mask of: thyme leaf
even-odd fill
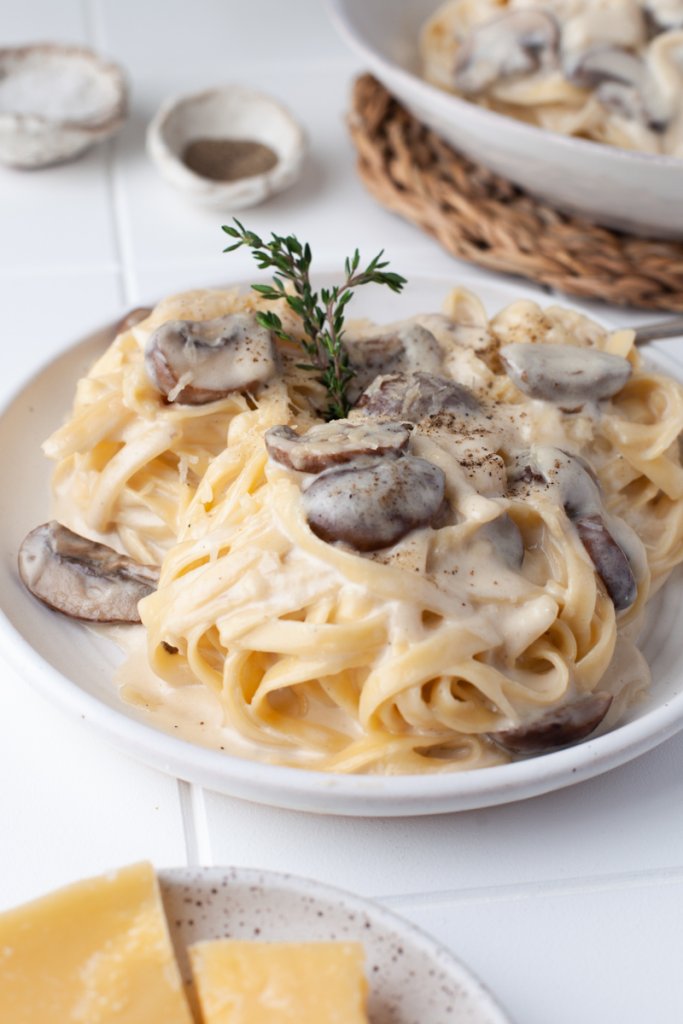
[[[385,285],[398,294],[407,281],[397,273],[385,269],[389,266],[382,249],[362,270],[359,249],[344,264],[344,278],[341,284],[314,292],[310,279],[312,256],[310,245],[300,242],[295,235],[279,235],[273,232],[266,242],[234,217],[233,225],[223,225],[222,229],[234,242],[225,248],[223,252],[231,252],[243,247],[249,248],[259,269],[273,271],[272,284],[255,284],[251,287],[266,301],[284,301],[302,321],[303,337],[298,341],[310,361],[298,364],[300,368],[317,373],[328,394],[327,420],[343,418],[349,413],[348,385],[355,375],[343,342],[345,311],[357,287],[372,283]],[[257,322],[282,340],[297,343],[287,332],[278,316],[270,311],[257,313]]]

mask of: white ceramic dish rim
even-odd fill
[[[197,879],[219,885],[226,877],[243,887],[255,887],[303,895],[321,903],[332,903],[356,913],[360,920],[364,916],[379,924],[409,944],[420,949],[475,1000],[477,1007],[487,1014],[491,1024],[511,1024],[509,1018],[485,983],[448,948],[421,928],[373,900],[331,885],[299,875],[235,866],[162,868],[156,871],[162,892],[179,887],[196,884]]]
[[[443,116],[455,119],[460,111],[469,116],[480,116],[484,124],[488,122],[493,135],[497,125],[514,123],[522,138],[526,135],[531,141],[550,136],[558,145],[584,152],[587,158],[598,150],[626,163],[646,162],[653,166],[679,169],[683,179],[683,159],[672,155],[639,152],[605,144],[594,140],[565,135],[509,116],[468,101],[438,88],[378,52],[358,33],[347,15],[345,0],[324,0],[330,17],[337,30],[350,46],[367,60],[369,64],[380,68],[400,80],[407,91],[412,89],[425,105],[440,108]]]
[[[339,775],[248,760],[191,743],[134,719],[100,701],[43,659],[0,610],[0,651],[41,695],[76,719],[87,719],[112,745],[148,765],[207,788],[256,802],[298,810],[355,816],[406,816],[453,812],[501,804],[540,795],[588,779],[627,762],[662,743],[683,728],[683,689],[657,707],[649,708],[643,716],[569,748],[533,758],[470,771],[414,775]],[[0,409],[0,419],[30,386],[71,350],[85,343],[91,334],[46,362],[8,397]],[[100,335],[106,327],[91,333]]]

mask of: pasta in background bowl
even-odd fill
[[[683,208],[680,199],[683,176],[683,161],[673,154],[680,148],[681,110],[667,111],[666,147],[660,131],[634,129],[626,118],[604,118],[604,107],[592,96],[583,104],[586,91],[570,85],[555,70],[491,85],[481,103],[444,90],[456,60],[457,44],[451,37],[461,23],[468,26],[488,19],[509,5],[490,0],[454,0],[446,6],[430,0],[326,0],[337,28],[376,76],[418,118],[463,153],[558,208],[608,226],[654,237],[683,237]],[[671,105],[681,89],[676,43],[681,30],[669,29],[653,41],[655,63],[659,62],[664,106]],[[551,0],[561,22],[565,11],[579,9],[581,0]],[[429,77],[439,85],[424,80],[420,39],[430,52]],[[535,102],[544,88],[552,88],[557,102],[546,107]],[[677,12],[676,2],[659,4],[662,20]],[[512,0],[514,8],[544,7],[526,0]],[[507,43],[496,42],[495,55],[507,53]],[[445,30],[425,30],[425,24],[436,26],[443,17]],[[610,24],[625,26],[628,19],[614,20]],[[609,6],[597,1],[595,11]],[[593,138],[574,137],[573,132]]]
[[[161,546],[173,545],[165,560],[160,590],[149,600],[143,614],[150,637],[154,665],[167,680],[156,693],[149,692],[134,705],[121,705],[110,679],[102,679],[101,664],[113,665],[118,661],[109,644],[77,625],[36,606],[11,580],[0,595],[4,615],[38,652],[37,658],[4,622],[3,631],[15,638],[9,649],[30,677],[56,700],[80,712],[117,742],[141,758],[225,791],[290,806],[332,810],[348,813],[408,813],[415,813],[481,805],[545,790],[590,775],[642,751],[676,728],[677,673],[667,659],[663,680],[661,670],[652,691],[625,710],[625,725],[576,747],[546,755],[539,759],[505,763],[509,755],[495,745],[477,740],[476,729],[489,731],[503,725],[502,719],[468,723],[476,742],[467,741],[454,758],[445,736],[441,752],[436,737],[431,735],[432,763],[424,764],[422,745],[394,728],[396,715],[434,716],[434,707],[416,705],[410,695],[410,671],[430,671],[424,657],[443,658],[433,638],[446,636],[434,615],[434,595],[438,589],[451,599],[457,591],[429,582],[432,592],[415,572],[415,558],[425,557],[417,545],[403,541],[387,553],[400,555],[399,559],[386,558],[387,551],[360,555],[314,536],[298,514],[301,485],[310,474],[295,472],[267,457],[262,442],[262,430],[284,420],[276,393],[254,407],[231,410],[235,446],[212,458],[208,479],[212,496],[200,484],[184,506],[183,541],[175,546],[172,535],[178,524],[174,522]],[[534,602],[558,624],[561,636],[552,640],[562,657],[550,653],[550,662],[573,664],[571,685],[591,691],[604,674],[611,646],[616,640],[614,607],[576,538],[566,540],[573,527],[559,511],[542,524],[537,517],[540,506],[528,513],[534,522],[524,522],[523,506],[529,502],[522,497],[518,509],[510,507],[511,516],[528,541],[535,530],[553,529],[563,520],[553,578],[554,594],[543,593],[538,581],[546,570],[533,559],[524,573],[532,578],[522,580],[521,604],[531,608]],[[329,666],[353,651],[362,665],[345,666],[344,671],[356,672],[381,663],[376,651],[383,647],[393,670],[404,669],[403,694],[391,696],[385,707],[368,705],[365,711],[381,725],[371,729],[373,745],[362,738],[357,723],[346,733],[339,729],[340,711],[350,719],[349,680],[330,686],[324,696],[311,690],[307,699],[319,702],[325,714],[315,724],[319,733],[307,736],[305,715],[284,694],[259,710],[248,707],[260,680],[273,693],[273,683],[291,673],[307,631],[315,637],[315,655]],[[241,664],[228,666],[228,675],[236,683],[230,699],[242,702],[235,712],[252,718],[248,725],[265,737],[268,758],[302,766],[297,768],[249,762],[244,756],[254,756],[254,750],[227,745],[227,752],[201,748],[197,743],[211,741],[211,717],[223,708],[224,691],[221,685],[217,700],[215,681],[227,659],[220,649],[228,634],[217,638],[214,623],[218,623],[226,592],[242,618]],[[524,421],[520,413],[542,413],[547,404],[514,393],[510,380],[495,368],[492,352],[485,353],[488,321],[479,305],[463,291],[454,292],[449,310],[465,333],[457,347],[458,365],[449,363],[459,375],[480,373],[480,381],[469,380],[478,395],[496,390],[495,406],[511,411],[517,426]],[[605,332],[573,313],[541,314],[528,303],[520,303],[494,319],[495,330],[512,346],[521,333],[550,326],[558,345],[568,329],[590,347],[607,343]],[[448,643],[461,643],[463,624],[478,629],[489,652],[494,642],[492,630],[518,636],[517,643],[525,644],[519,623],[513,623],[505,610],[511,607],[510,591],[500,599],[488,597],[503,577],[495,572],[489,580],[474,583],[483,590],[471,602],[476,614],[468,622],[453,615]],[[19,514],[16,505],[6,509],[9,526],[7,544],[14,547],[27,528],[45,516],[44,469],[35,450],[28,453],[22,448],[20,455],[25,468],[22,489],[29,495]],[[619,716],[645,683],[642,660],[633,653],[627,622],[638,620],[642,599],[647,595],[647,568],[637,566],[640,598],[630,608],[619,614],[621,636],[632,672],[615,683],[612,711]],[[392,297],[358,302],[359,312],[385,322],[409,312],[433,308],[447,290],[449,282],[417,281],[399,301]],[[604,484],[618,463],[622,469],[609,483],[613,505],[609,514],[622,515],[619,494],[639,495],[635,505],[644,509],[656,494],[634,463],[610,458],[612,440],[601,435],[602,461],[599,470]],[[640,403],[654,401],[654,407],[673,419],[678,415],[679,387],[663,377],[663,393],[652,375],[635,372],[621,400],[630,417]],[[37,421],[26,413],[27,405],[38,406],[35,389],[42,386],[38,377],[32,391],[18,399],[3,418],[2,428],[22,437],[22,444],[37,444],[56,418],[54,405]],[[678,520],[663,509],[648,539],[652,578],[662,580],[677,556],[672,554],[678,535]],[[476,544],[472,544],[472,515],[463,515],[463,522],[412,533],[412,538],[426,536],[436,562],[443,555],[438,547],[476,555]],[[170,737],[154,728],[160,700],[170,693],[181,702],[172,711],[194,714],[193,726],[187,734],[190,743],[177,739],[178,730]],[[58,381],[62,410],[67,403],[76,376],[86,368],[84,356],[76,353],[58,374],[52,370],[42,378],[51,393]],[[567,583],[567,565],[583,595],[561,622],[549,607]],[[387,627],[423,630],[416,643],[421,656],[410,668],[400,644],[387,639]],[[481,526],[501,499],[492,492],[483,495],[470,488],[470,511]],[[238,569],[237,588],[227,592],[222,583],[215,595],[218,606],[207,589],[200,603],[194,590],[206,570],[204,581],[210,589],[217,577]],[[543,420],[545,442],[561,440],[563,414],[553,411]],[[441,459],[438,437],[410,440],[419,446],[414,458]],[[656,671],[663,655],[674,656],[670,636],[662,646],[660,632],[648,637]],[[111,506],[121,523],[132,515],[131,488],[120,487],[119,503]],[[419,318],[426,330],[434,331],[445,347],[447,321],[433,313]],[[571,413],[574,451],[587,444],[585,417]],[[653,600],[658,609],[657,630],[666,630],[676,609],[667,602],[664,614],[657,595]],[[540,700],[547,705],[558,701],[552,687],[567,686],[567,676],[560,671]],[[475,685],[492,686],[497,676],[495,671],[485,673],[487,678],[468,680],[463,696],[465,705]],[[244,571],[244,560],[254,556],[271,564],[271,573]],[[488,300],[492,308],[507,305],[514,292],[494,289]],[[111,366],[112,354],[130,345],[129,331],[99,363],[100,370]],[[611,335],[609,344],[626,352],[630,342],[629,331]],[[618,445],[631,445],[630,452],[642,449],[643,437],[635,438],[618,437]],[[195,644],[196,662],[183,651],[183,629]],[[203,676],[201,685],[189,685],[185,673],[188,665]],[[324,623],[325,615],[340,636],[325,639],[325,629],[311,629]],[[62,519],[69,488],[78,493],[77,472],[60,499]],[[472,663],[488,669],[496,667],[471,652],[464,654]],[[207,293],[178,300],[192,303],[184,308],[196,311],[197,298],[207,302]],[[310,688],[315,665],[303,664],[309,681],[302,680],[301,689]],[[318,771],[320,767],[335,771],[368,772],[372,774],[332,775]],[[567,645],[571,636],[584,646],[579,657]],[[393,676],[379,671],[377,681],[380,691]],[[658,465],[659,473],[678,463],[667,456]],[[370,329],[367,323],[356,326],[355,335],[362,339]],[[88,404],[87,384],[79,385],[79,400]],[[285,566],[285,587],[271,585]],[[526,666],[538,685],[544,673],[535,672],[532,661]],[[417,581],[403,586],[405,597],[395,592],[405,578]],[[128,684],[134,692],[141,678],[128,676]],[[291,756],[298,746],[308,752],[303,759]],[[226,301],[226,293],[213,292],[211,301]],[[666,710],[662,719],[657,708],[665,694]],[[650,436],[647,459],[657,458]],[[428,733],[435,722],[424,721],[417,724]],[[119,393],[135,396],[135,387],[130,384]],[[129,537],[123,546],[131,549],[131,535],[122,530],[120,538]],[[178,481],[192,489],[192,474]],[[461,477],[457,486],[467,500],[465,482]],[[409,773],[396,776],[377,774],[389,770]],[[240,632],[234,615],[227,615],[232,627]],[[454,471],[444,462],[446,478],[450,480]],[[79,651],[78,664],[73,663],[74,643]],[[453,768],[470,767],[470,771],[453,774]],[[171,648],[177,647],[181,656],[163,647],[162,640]],[[352,575],[362,573],[362,589]],[[514,683],[517,690],[524,681],[521,675]],[[437,769],[436,775],[413,774]],[[246,735],[247,746],[254,743],[253,735]],[[62,467],[56,479],[65,483]],[[278,656],[273,656],[274,644],[280,644]],[[145,334],[144,323],[133,330]],[[64,441],[69,425],[58,435]],[[676,486],[674,470],[668,485]],[[290,678],[291,689],[296,691],[297,681]],[[283,744],[283,723],[289,739]],[[290,604],[282,608],[283,593]],[[104,535],[90,527],[90,535]],[[520,593],[512,596],[512,604],[520,599]],[[178,634],[168,631],[173,622]],[[379,758],[377,754],[380,743],[384,747]],[[392,769],[391,755],[398,759]],[[301,615],[302,599],[307,612]],[[624,465],[632,467],[624,476]],[[476,765],[493,764],[480,769]]]
[[[426,79],[488,107],[551,130],[646,153],[663,154],[683,158],[683,4],[676,0],[550,0],[541,3],[525,0],[448,0],[425,24],[419,45]]]

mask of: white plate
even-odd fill
[[[627,721],[614,731],[565,750],[516,763],[461,773],[414,776],[343,776],[256,763],[195,745],[151,727],[139,710],[120,701],[111,677],[122,656],[115,646],[78,623],[45,608],[22,587],[16,571],[16,553],[27,531],[49,518],[48,480],[50,467],[40,450],[41,441],[60,423],[71,404],[75,383],[105,346],[111,331],[105,328],[64,352],[34,377],[6,407],[0,418],[0,523],[0,552],[5,570],[0,576],[0,649],[27,680],[54,703],[98,731],[121,750],[158,769],[229,795],[287,808],[357,816],[398,816],[440,813],[499,804],[547,792],[598,775],[647,751],[683,728],[683,681],[679,637],[683,635],[683,575],[677,573],[654,602],[653,627],[645,638],[644,651],[653,671],[654,683],[646,699],[631,711]],[[357,294],[350,313],[386,321],[419,312],[438,310],[454,278],[414,277],[402,296],[394,296],[385,289],[369,288]],[[461,274],[458,279],[476,290],[491,313],[517,298],[539,296],[527,288],[468,280]]]
[[[638,153],[584,139],[565,136],[490,110],[446,92],[423,80],[419,74],[418,35],[422,23],[440,6],[440,0],[327,0],[330,16],[341,34],[373,73],[421,120],[463,153],[557,207],[583,216],[594,222],[657,237],[683,237],[683,160],[675,157]]]
[[[185,948],[192,942],[223,937],[269,941],[360,941],[365,948],[366,972],[370,986],[369,1017],[372,1024],[511,1024],[481,983],[449,951],[420,930],[375,903],[313,881],[286,875],[238,868],[186,868],[158,872],[163,898],[176,951],[185,977],[189,978]]]

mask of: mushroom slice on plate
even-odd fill
[[[562,403],[584,403],[612,397],[624,387],[632,372],[631,364],[625,358],[597,350],[570,345],[543,343],[514,343],[501,347],[500,357],[508,376],[523,393],[533,398]]]
[[[361,457],[342,466],[328,469],[315,478],[302,495],[308,522],[313,532],[327,542],[342,541],[358,551],[373,551],[395,544],[413,529],[433,525],[439,519],[444,507],[445,477],[440,467],[420,458],[407,456],[399,458],[379,458]]]
[[[94,622],[141,622],[137,607],[139,601],[154,591],[158,583],[159,573],[155,566],[143,565],[103,544],[86,539],[52,520],[38,527],[27,535],[19,549],[18,566],[21,579],[32,594],[51,607],[72,617]]]
[[[510,12],[496,17],[477,26],[466,36],[457,53],[453,76],[453,86],[464,95],[479,95],[500,80],[533,73],[545,67],[553,66],[557,60],[560,35],[558,23],[550,13],[534,8]]]
[[[569,703],[546,712],[527,724],[511,729],[489,734],[489,738],[501,748],[512,754],[526,756],[548,752],[572,745],[586,738],[597,728],[604,718],[612,702],[612,695],[602,692],[584,695]]]
[[[117,324],[115,330],[116,336],[130,330],[143,320],[147,318],[152,312],[152,307],[136,307],[120,319]]]
[[[145,365],[149,378],[169,402],[197,405],[209,403],[236,391],[248,390],[271,379],[277,373],[277,354],[270,332],[259,325],[254,314],[236,313],[205,321],[169,321],[161,325],[150,335],[145,348]]]
[[[454,380],[428,373],[420,372],[411,374],[397,373],[377,377],[361,396],[355,408],[372,417],[388,418],[416,423],[427,417],[436,415],[441,412],[470,413],[479,411],[480,407],[478,400],[468,388]]]
[[[642,6],[653,25],[658,31],[683,28],[683,0],[646,0]]]
[[[608,110],[626,118],[639,121],[654,131],[664,131],[671,117],[671,112],[652,78],[644,61],[637,55],[627,50],[612,46],[596,46],[590,48],[572,60],[570,67],[566,68],[567,76],[572,83],[583,88],[594,89],[598,99]]]
[[[632,566],[627,554],[608,527],[598,484],[582,459],[550,446],[537,446],[517,457],[517,467],[510,474],[512,480],[522,480],[532,485],[542,484],[556,493],[569,519],[575,526],[580,539],[617,611],[625,610],[635,602],[637,595],[637,584]]]
[[[265,435],[265,442],[269,455],[276,461],[294,470],[309,473],[318,473],[334,464],[345,463],[362,455],[397,455],[406,450],[410,436],[409,427],[399,423],[373,423],[353,424],[340,420],[312,427],[301,436],[287,426],[279,426],[269,429]]]
[[[506,512],[494,519],[484,524],[477,532],[476,537],[488,540],[503,563],[509,568],[515,570],[521,569],[525,553],[524,541],[521,532],[510,516]]]
[[[617,611],[631,607],[637,596],[637,585],[631,565],[625,553],[609,531],[600,515],[582,515],[574,519],[578,534],[609,594]]]
[[[378,375],[399,372],[408,373],[421,370],[437,374],[443,366],[444,353],[434,334],[419,323],[409,322],[400,324],[381,335],[345,341],[351,366],[356,373],[350,385],[356,396],[369,385]]]

